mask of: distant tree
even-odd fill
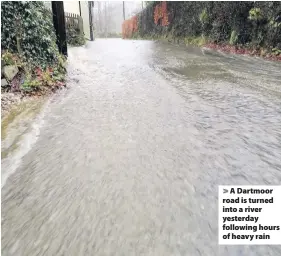
[[[123,0],[123,18],[125,21],[125,2]]]

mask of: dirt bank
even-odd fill
[[[37,92],[26,93],[20,92],[2,92],[1,95],[1,115],[2,121],[9,114],[11,110],[12,110],[18,106],[22,103],[31,101],[38,100],[41,98],[45,98],[49,97],[58,90],[59,90],[66,87],[65,83],[61,83],[61,84],[54,86],[51,88],[43,88],[45,89]]]

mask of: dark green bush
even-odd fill
[[[33,66],[37,66],[44,67],[52,65],[58,62],[59,52],[56,43],[56,38],[53,25],[52,12],[46,8],[43,2],[35,1],[36,2],[26,1],[5,1],[1,3],[1,43],[2,49],[10,51],[10,52],[19,54],[26,62]]]
[[[81,46],[85,44],[86,42],[84,35],[85,34],[79,33],[81,32],[77,29],[70,27],[72,28],[68,28],[66,32],[67,39],[67,43],[70,45],[75,46]]]

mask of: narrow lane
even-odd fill
[[[281,255],[281,246],[222,246],[218,247],[217,226],[217,186],[224,184],[256,184],[277,185],[281,184],[281,64],[248,57],[226,55],[196,48],[185,48],[158,42],[109,39],[96,41],[83,48],[74,48],[70,50],[68,89],[57,94],[46,104],[36,123],[41,127],[25,135],[36,139],[28,151],[19,151],[1,160],[6,179],[2,189],[2,251],[3,255],[168,255],[228,255],[277,255]]]

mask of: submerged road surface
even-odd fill
[[[30,256],[37,255],[97,255],[138,255],[153,256],[186,255],[190,256],[235,255],[259,256],[270,255],[281,255],[281,246],[218,246],[218,218],[217,207],[218,185],[239,185],[254,184],[277,185],[281,184],[281,64],[248,57],[227,55],[194,48],[185,48],[158,42],[110,39],[91,42],[84,48],[70,49],[68,89],[57,94],[45,104],[29,130],[17,128],[24,134],[18,141],[18,148],[7,153],[15,127],[9,129],[1,147],[6,153],[2,160],[2,255]],[[24,126],[23,122],[18,122],[18,127]]]

